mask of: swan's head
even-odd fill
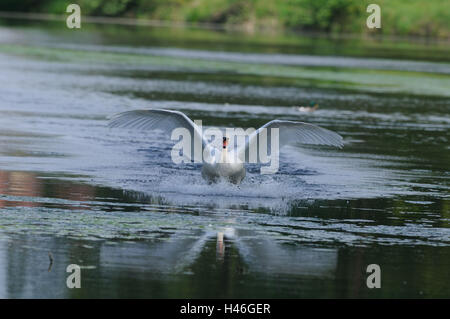
[[[228,144],[229,138],[225,137],[223,137],[223,149],[226,149]]]

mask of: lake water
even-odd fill
[[[331,298],[450,297],[450,48],[448,43],[307,37],[294,34],[261,36],[200,30],[86,25],[80,30],[67,30],[63,23],[30,22],[2,19],[0,29],[0,298],[84,298],[95,297],[192,298],[232,297],[239,298]],[[258,127],[275,118],[310,122],[335,131],[344,136],[344,149],[293,146],[283,150],[278,174],[261,176],[258,167],[249,166],[247,176],[240,187],[223,183],[209,185],[202,180],[198,164],[173,165],[170,156],[172,144],[153,132],[108,129],[107,118],[115,113],[140,108],[178,109],[207,126],[236,127]],[[366,266],[377,263],[381,268],[381,289],[368,289]],[[80,265],[82,289],[67,289],[68,264]],[[320,105],[316,112],[300,112],[293,106],[306,105],[313,99]]]

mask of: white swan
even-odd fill
[[[206,154],[210,154],[208,160],[203,160],[202,173],[202,177],[209,182],[215,182],[222,178],[238,185],[245,176],[246,172],[244,163],[248,158],[249,146],[258,145],[259,135],[265,130],[270,137],[270,129],[274,128],[279,130],[279,149],[285,145],[302,144],[329,145],[341,148],[343,145],[343,138],[338,134],[329,130],[307,123],[282,120],[274,120],[269,122],[248,136],[243,146],[230,149],[228,146],[229,138],[223,136],[222,149],[215,147],[209,143],[203,135],[202,130],[189,118],[183,113],[178,111],[158,109],[153,109],[149,110],[136,110],[124,112],[113,116],[108,125],[110,127],[123,127],[150,130],[161,130],[170,135],[175,128],[184,128],[189,131],[193,139],[198,138],[202,143],[202,150],[208,149]],[[267,148],[271,149],[271,139],[267,138]]]

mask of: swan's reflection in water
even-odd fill
[[[226,271],[239,271],[243,269],[248,273],[284,274],[288,275],[325,277],[332,278],[337,265],[337,249],[330,249],[310,247],[302,247],[280,244],[269,237],[262,237],[250,230],[242,230],[228,227],[216,232],[206,232],[196,231],[191,238],[171,238],[167,240],[155,242],[142,249],[129,249],[125,248],[117,255],[117,247],[108,245],[102,246],[100,252],[101,264],[120,265],[126,265],[142,269],[146,269],[156,273],[174,274],[191,273],[198,267],[197,263],[220,264],[227,264],[233,259],[238,259],[239,269],[226,269]]]
[[[167,205],[162,213],[155,210],[154,204],[131,203],[124,207],[132,211],[127,213],[107,212],[96,214],[97,209],[106,210],[105,202],[91,201],[87,205],[86,200],[106,195],[101,190],[85,185],[67,184],[65,189],[58,181],[37,178],[33,173],[2,172],[0,176],[2,219],[3,230],[0,234],[0,291],[2,297],[70,297],[74,294],[86,297],[114,296],[171,297],[202,296],[207,292],[214,296],[226,296],[223,286],[242,291],[243,296],[252,296],[257,280],[285,276],[290,280],[299,277],[333,278],[337,262],[337,249],[327,249],[288,245],[277,242],[273,237],[260,230],[250,230],[248,225],[224,211],[219,215],[193,218],[170,211]],[[65,283],[67,277],[66,268],[71,263],[82,266],[83,289],[78,292],[68,290]],[[54,259],[52,270],[48,272],[50,251]],[[198,287],[187,292],[182,289],[186,285]],[[250,285],[247,291],[242,287],[243,283]],[[141,211],[145,208],[151,209],[152,213]],[[179,222],[167,223],[181,217]],[[131,232],[133,239],[127,240]]]
[[[222,232],[217,232],[217,238],[216,253],[216,257],[218,261],[223,261],[225,252],[224,237],[224,233]]]
[[[337,265],[337,249],[297,246],[280,244],[268,237],[256,236],[249,230],[235,231],[236,237],[235,244],[247,264],[252,271],[263,273],[280,274],[287,274],[301,276],[308,276],[333,278]]]
[[[300,280],[317,278],[324,279],[333,279],[337,264],[337,250],[295,247],[279,244],[269,238],[263,239],[250,232],[242,232],[233,228],[226,228],[216,232],[195,230],[190,236],[183,237],[173,236],[165,240],[135,242],[117,241],[109,241],[89,242],[67,238],[15,235],[7,240],[3,237],[0,247],[0,277],[1,297],[17,298],[24,297],[150,297],[224,297],[237,290],[244,296],[254,294],[259,285],[265,285],[272,280],[284,280],[291,283]],[[65,285],[68,274],[65,268],[72,263],[80,265],[82,269],[82,289],[74,290],[68,289]],[[52,270],[48,272],[48,254],[51,250],[54,259]]]
[[[409,204],[405,201],[385,202],[374,212],[368,210],[374,203],[362,201],[354,202],[352,207],[367,208],[354,210],[335,202],[326,202],[323,208],[310,207],[292,216],[278,216],[250,211],[243,208],[233,210],[172,205],[163,199],[102,187],[98,187],[39,177],[34,173],[16,172],[1,172],[0,180],[0,297],[23,298],[44,297],[88,297],[205,298],[209,297],[258,298],[379,297],[386,291],[393,297],[423,297],[423,287],[430,286],[430,296],[445,296],[448,270],[447,232],[444,227],[422,227],[423,221],[437,222],[441,220],[429,218],[427,210],[417,216],[415,234],[431,240],[419,250],[399,243],[412,243],[407,226],[412,223],[408,214],[404,227],[399,225],[401,215],[387,212],[384,205],[399,205],[399,210],[412,212],[416,204]],[[382,263],[384,272],[393,279],[384,281],[389,290],[383,290],[378,295],[367,289],[365,268],[372,263]],[[82,268],[82,290],[70,290],[66,286],[68,264],[79,264]],[[49,252],[53,254],[54,262],[49,273]],[[426,206],[430,211],[439,212],[434,206]],[[408,285],[397,286],[399,278]],[[384,240],[392,245],[377,245]]]

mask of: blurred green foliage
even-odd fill
[[[291,28],[301,30],[340,33],[359,33],[376,32],[385,34],[406,35],[418,35],[436,37],[450,37],[450,10],[443,9],[446,1],[440,0],[276,0],[129,0],[1,0],[0,5],[0,11],[17,11],[62,14],[69,3],[78,3],[81,7],[83,14],[97,16],[142,18],[195,23],[217,23],[227,25],[239,24],[251,31],[257,28],[264,28],[276,31],[285,28]],[[369,30],[366,26],[365,22],[369,14],[365,10],[370,3],[380,4],[382,15],[382,30]]]

